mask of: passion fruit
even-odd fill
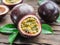
[[[34,15],[27,15],[25,16],[20,20],[18,24],[18,28],[19,30],[21,35],[25,37],[34,37],[40,34],[41,30],[41,24],[38,18]]]
[[[27,38],[30,37],[28,38],[33,37],[34,37],[40,34],[41,32],[41,24],[38,18],[35,14],[34,9],[33,7],[29,5],[24,3],[25,4],[20,4],[14,7],[11,13],[11,18],[14,24],[18,26],[17,27],[21,35],[22,36]]]
[[[15,23],[13,24],[17,24],[18,21],[24,16],[30,14],[35,14],[34,8],[31,6],[27,4],[23,3],[24,4],[20,4],[16,6],[12,9],[11,15],[12,21]],[[18,20],[18,18],[19,18],[19,19]]]
[[[10,9],[11,9],[18,4],[20,4],[24,1],[22,0],[2,0],[3,4],[7,5]]]
[[[44,1],[39,5],[38,12],[39,16],[47,23],[51,23],[55,22],[59,15],[59,8],[57,4],[51,1]]]
[[[0,5],[0,19],[1,21],[3,17],[8,13],[9,9],[8,7],[4,5]]]

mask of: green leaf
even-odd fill
[[[56,21],[59,23],[60,21],[60,14],[58,18]]]
[[[50,26],[47,24],[42,24],[42,33],[45,34],[53,34],[53,30],[52,30],[51,26]]]
[[[10,35],[8,40],[10,44],[12,44],[18,34],[18,30],[14,33],[13,33]]]
[[[8,24],[0,27],[0,32],[3,33],[12,33],[16,32],[17,29],[16,28],[14,24]]]
[[[12,45],[13,42],[18,34],[18,30],[15,26],[14,24],[7,24],[5,25],[0,27],[0,32],[3,33],[11,33],[11,36],[10,34],[8,40],[10,44],[11,45]]]
[[[15,28],[0,28],[0,32],[3,33],[10,33],[8,34],[16,32],[17,29]]]
[[[38,0],[38,2],[39,6],[41,3],[45,1],[46,0]]]
[[[13,24],[7,24],[3,26],[0,28],[5,27],[9,28],[13,28],[17,27]]]
[[[0,32],[5,33],[11,33],[11,34],[8,39],[8,40],[10,44],[11,45],[12,45],[13,42],[18,34],[18,30],[15,26],[14,24],[8,24],[0,27]],[[52,34],[53,32],[53,31],[51,27],[52,26],[50,26],[46,24],[42,24],[42,33],[45,34]]]

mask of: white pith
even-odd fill
[[[9,3],[5,1],[7,0],[3,0],[3,3],[7,5],[14,5],[19,3],[23,0],[19,0],[18,2],[11,4],[13,3]]]
[[[23,34],[26,35],[31,36],[35,36],[39,34],[40,34],[41,30],[41,25],[39,20],[36,16],[32,15],[27,15],[29,16],[26,16],[20,20],[19,24],[18,22],[18,27]],[[29,17],[34,17],[37,21],[39,25],[38,28],[39,26],[38,31],[38,32],[34,34],[29,34],[24,31],[21,29],[21,25],[22,21],[26,19],[27,18]]]
[[[0,7],[5,8],[5,10],[2,14],[1,12],[0,15],[2,15],[8,12],[9,10],[9,8],[8,7],[4,5],[0,5]]]

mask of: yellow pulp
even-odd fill
[[[24,20],[22,22],[21,26],[22,30],[30,34],[34,34],[38,32],[38,24],[37,20],[33,17],[29,17]]]
[[[7,3],[13,3],[11,4],[16,3],[20,0],[6,0]]]

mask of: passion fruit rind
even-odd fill
[[[20,19],[26,15],[31,14],[35,14],[34,8],[31,6],[25,3],[21,4],[20,4],[16,6],[12,9],[11,16],[11,18],[14,24],[18,24],[17,21],[18,23]]]
[[[4,16],[7,16],[5,15],[9,12],[9,8],[8,7],[4,5],[0,5],[1,9],[2,8],[4,8],[4,12],[1,12],[0,15],[0,20],[2,20]],[[3,9],[0,10],[2,11]]]
[[[30,39],[38,37],[41,33],[41,32],[37,35],[33,36],[29,36],[25,35],[21,32],[19,31],[21,36],[25,38],[30,38]]]
[[[3,0],[2,3],[10,8],[10,10],[15,6],[19,4],[23,3],[23,0],[20,1],[19,3],[11,4],[6,3],[5,0]]]
[[[46,2],[40,5],[38,9],[38,13],[39,15],[45,22],[50,24],[51,23],[55,22],[59,15],[59,8],[57,4],[51,1],[47,1],[49,2]]]
[[[41,33],[41,23],[36,15],[27,15],[23,17],[19,22],[18,24],[18,28],[21,35],[22,36],[26,38],[34,38],[34,37],[37,37]],[[22,28],[22,23],[23,23],[23,28]],[[36,22],[34,22],[34,19],[35,19]],[[24,26],[25,26],[25,29],[24,29]],[[33,19],[33,18],[35,18]],[[29,21],[29,22],[28,22]],[[25,23],[25,24],[24,24]],[[37,26],[37,27],[36,27]]]

